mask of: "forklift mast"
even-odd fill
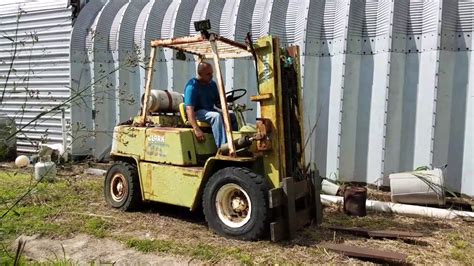
[[[305,165],[303,147],[303,128],[300,78],[299,57],[299,50],[297,46],[280,49],[279,38],[266,37],[258,39],[254,46],[257,61],[259,94],[251,97],[251,101],[259,101],[261,109],[261,118],[257,122],[257,130],[270,136],[270,140],[258,142],[257,147],[264,152],[264,164],[265,172],[275,187],[279,187],[282,180],[286,177],[293,177],[298,180],[303,178],[305,171]]]

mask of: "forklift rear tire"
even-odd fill
[[[203,210],[210,229],[219,234],[222,235],[243,240],[255,240],[261,238],[266,232],[268,228],[268,222],[269,212],[267,202],[268,185],[265,179],[261,176],[254,173],[247,168],[235,167],[227,167],[216,172],[210,179],[206,185],[203,196]]]
[[[136,166],[127,162],[115,162],[107,172],[104,183],[104,196],[109,206],[126,211],[130,211],[135,209],[141,204],[141,194],[138,173]]]

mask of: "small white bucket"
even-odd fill
[[[390,181],[391,197],[392,202],[422,205],[445,205],[444,180],[442,170],[438,168],[432,170],[416,171],[411,172],[390,174],[389,177]]]
[[[323,194],[333,195],[337,195],[338,192],[340,188],[340,186],[329,181],[325,179],[323,179],[322,184],[322,189]]]

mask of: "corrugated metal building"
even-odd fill
[[[67,139],[66,122],[70,116],[70,109],[68,104],[60,106],[63,102],[67,101],[70,95],[70,76],[69,72],[70,66],[69,55],[70,37],[72,30],[72,11],[67,0],[21,1],[5,1],[1,0],[0,8],[0,112],[15,118],[17,126],[21,129],[21,133],[17,135],[17,146],[19,152],[34,152],[40,143],[61,144]]]
[[[418,1],[370,0],[238,0],[234,1],[168,0],[92,0],[81,12],[74,25],[70,48],[71,62],[70,66],[71,96],[75,97],[71,109],[72,154],[77,155],[93,155],[100,158],[106,153],[111,141],[112,126],[138,112],[138,99],[144,87],[144,74],[142,61],[147,59],[149,40],[194,34],[192,21],[209,18],[214,30],[229,38],[242,42],[247,31],[251,31],[254,38],[268,34],[278,35],[285,45],[297,44],[301,47],[302,53],[306,129],[309,140],[307,154],[325,176],[342,180],[373,183],[392,172],[410,170],[422,165],[435,166],[447,165],[445,182],[454,190],[474,195],[474,139],[471,133],[474,128],[474,66],[471,62],[473,41],[474,5],[473,1],[441,0]],[[172,51],[161,50],[157,59],[155,88],[181,91],[187,79],[194,75],[195,61],[190,57],[186,62],[175,60]],[[255,92],[252,60],[230,60],[225,62],[226,89],[245,88]]]

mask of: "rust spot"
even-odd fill
[[[257,135],[256,133],[257,144],[257,150],[260,151],[265,151],[270,150],[272,149],[272,145],[270,137],[271,130],[272,128],[272,124],[270,120],[268,119],[262,118],[258,120],[257,121],[256,125],[257,129]]]
[[[343,209],[346,214],[352,216],[357,216],[361,217],[366,216],[366,207],[367,189],[364,187],[347,187],[344,193],[344,204]]]
[[[407,255],[400,253],[375,249],[338,244],[326,244],[321,247],[326,249],[352,257],[363,258],[368,259],[379,260],[387,262],[406,263]]]

